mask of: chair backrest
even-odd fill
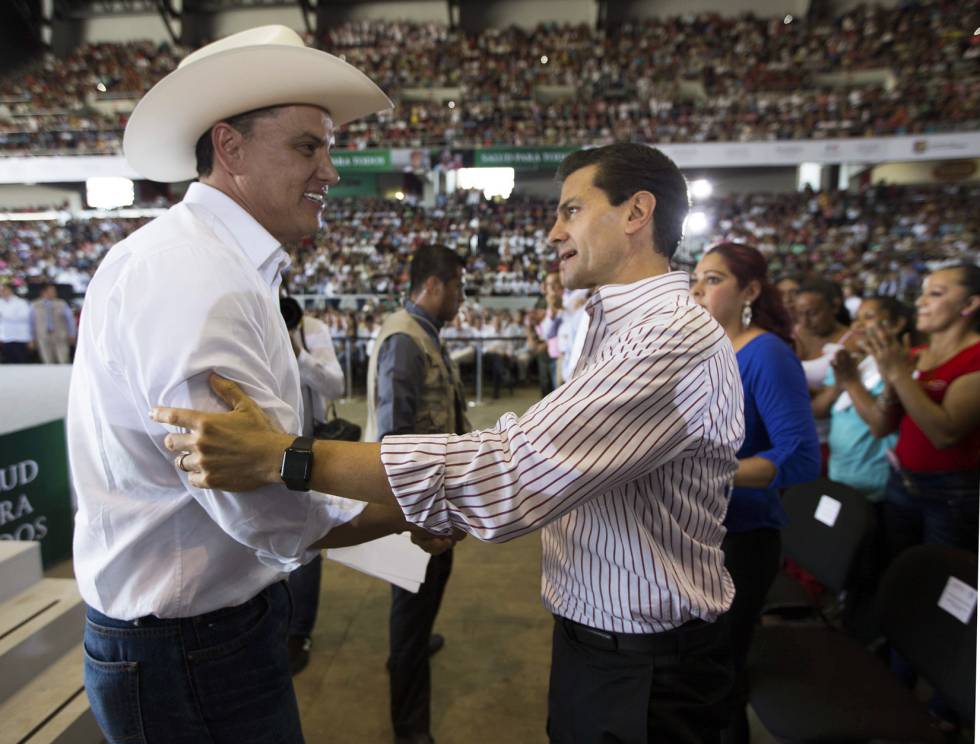
[[[872,508],[862,493],[841,483],[822,478],[811,482],[790,487],[783,495],[783,503],[789,519],[787,527],[783,531],[783,551],[819,581],[836,593],[845,587],[856,553],[872,523]]]
[[[973,720],[975,712],[977,619],[976,598],[978,561],[976,554],[948,546],[922,545],[907,550],[897,557],[882,578],[878,598],[882,631],[894,648],[950,703],[965,720]]]

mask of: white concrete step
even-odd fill
[[[43,576],[40,547],[40,543],[35,541],[0,540],[0,604],[6,601],[41,580]]]
[[[12,697],[63,655],[82,640],[85,618],[85,608],[74,581],[70,579],[43,579],[0,605],[0,704]]]
[[[91,712],[83,685],[83,657],[82,644],[78,643],[50,665],[0,706],[0,744],[95,744],[104,740]]]

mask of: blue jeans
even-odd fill
[[[293,612],[288,635],[308,637],[312,635],[316,621],[320,596],[322,569],[322,555],[317,555],[314,559],[289,574],[288,583],[293,605]]]
[[[84,681],[92,711],[108,742],[180,744],[207,742],[217,744],[301,744],[303,740],[297,704],[289,671],[286,640],[291,609],[288,591],[283,581],[270,586],[244,604],[189,618],[161,619],[150,616],[133,621],[114,620],[89,607],[84,637],[85,656]]]
[[[939,544],[962,548],[976,553],[978,545],[978,502],[980,483],[980,472],[945,472],[923,473],[893,470],[886,485],[883,518],[887,559],[892,560],[907,548],[922,544]]]

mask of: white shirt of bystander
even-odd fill
[[[12,294],[8,299],[0,297],[0,343],[26,343],[32,340],[30,324],[30,306],[27,300]]]

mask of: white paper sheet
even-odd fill
[[[965,624],[969,623],[978,602],[978,594],[977,590],[956,577],[950,576],[938,602],[938,606]]]
[[[408,532],[396,535],[391,535],[351,547],[327,549],[326,554],[327,558],[366,574],[396,585],[416,594],[424,580],[429,557],[427,553],[412,542]]]
[[[830,527],[834,526],[839,515],[842,505],[840,501],[831,497],[826,495],[822,495],[819,501],[814,515],[815,519]]]

